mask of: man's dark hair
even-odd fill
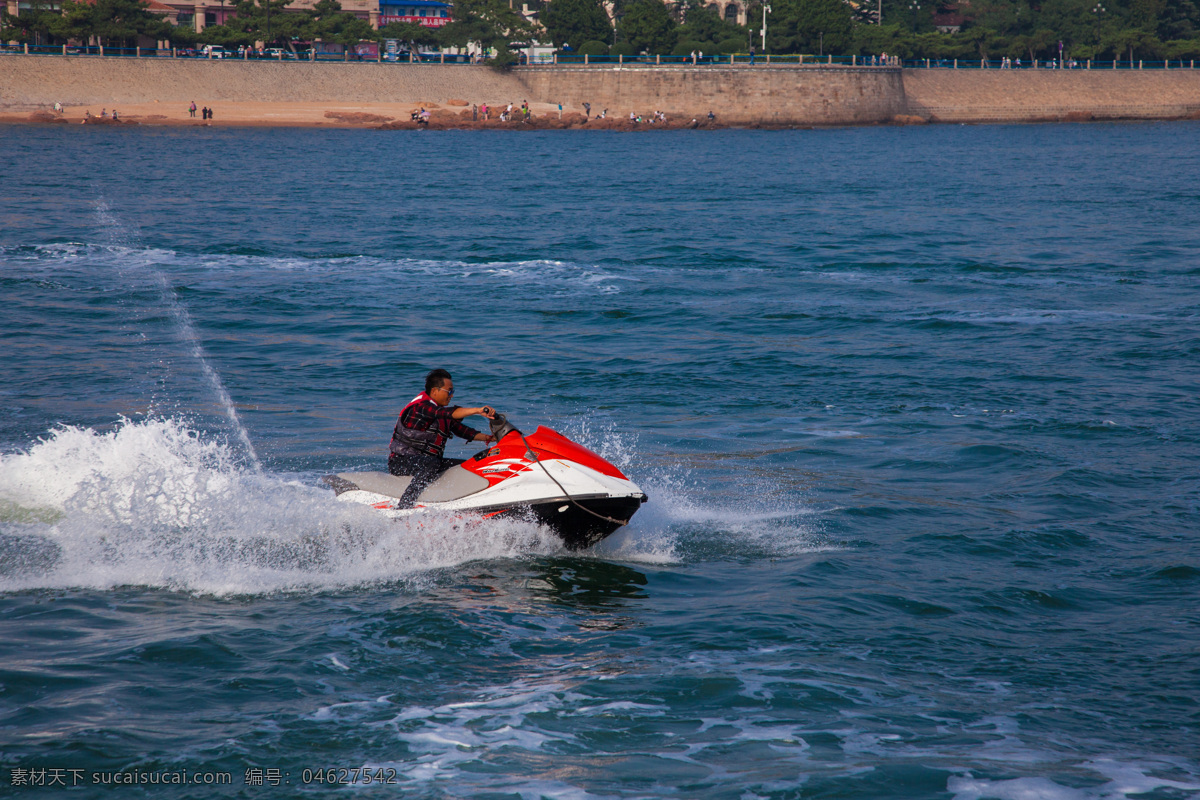
[[[435,388],[441,387],[446,380],[452,380],[452,377],[447,370],[438,368],[433,370],[428,373],[425,379],[425,392],[427,393]]]

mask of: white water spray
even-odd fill
[[[411,521],[392,521],[365,507],[336,501],[333,493],[297,476],[250,472],[236,463],[229,444],[210,441],[175,418],[123,421],[111,432],[75,427],[57,428],[24,453],[0,454],[0,593],[37,588],[148,586],[216,595],[256,594],[283,591],[321,591],[397,582],[421,582],[434,570],[478,560],[562,553],[561,539],[536,524],[519,520],[471,520],[438,514]]]
[[[254,471],[261,472],[262,468],[255,449],[244,426],[241,421],[233,401],[220,377],[207,358],[189,313],[178,297],[162,270],[142,258],[139,263],[144,273],[156,285],[162,304],[174,322],[177,335],[197,363],[223,410],[237,439],[241,444]],[[101,200],[96,207],[97,218],[108,234],[112,245],[137,246],[136,238],[114,216],[106,202]]]

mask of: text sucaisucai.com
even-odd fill
[[[10,785],[14,787],[43,788],[90,785],[232,785],[232,774],[228,772],[199,771],[193,772],[187,770],[171,771],[92,771],[70,768],[11,768],[10,773]]]
[[[176,771],[95,771],[73,768],[11,768],[9,777],[11,786],[25,788],[69,787],[88,785],[233,785],[233,774],[229,772],[197,771],[180,770]],[[336,768],[303,769],[297,776],[300,784],[355,785],[383,784],[392,785],[399,783],[399,774],[395,768]],[[244,771],[243,784],[247,786],[285,786],[293,783],[292,772],[274,768],[249,767]]]

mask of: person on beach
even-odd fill
[[[481,111],[485,122],[489,120],[489,108],[485,102],[481,107]]]
[[[590,103],[586,102],[582,104],[585,110],[586,118],[590,120],[590,115],[591,107]]]
[[[190,117],[194,118],[196,113],[197,107],[194,101],[191,101],[189,107],[189,113]]]
[[[494,410],[488,405],[470,408],[449,405],[455,391],[450,373],[440,368],[429,372],[425,379],[425,390],[406,405],[400,413],[389,446],[388,471],[394,476],[412,476],[412,480],[400,499],[399,507],[411,507],[421,492],[447,469],[462,461],[444,459],[444,449],[447,441],[454,435],[469,441],[491,442],[495,440],[491,435],[480,433],[459,421],[471,415],[481,415],[490,420],[495,416]]]
[[[479,107],[473,103],[472,108],[472,121],[474,122],[478,121],[479,111]]]

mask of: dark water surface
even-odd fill
[[[421,798],[1193,798],[1200,797],[1200,242],[1200,123],[623,134],[6,128],[0,141],[6,167],[0,214],[0,794],[50,796],[60,789],[13,787],[31,781],[79,783],[71,797],[110,797],[107,773],[228,772],[230,784],[126,788],[122,797],[294,796],[327,790],[326,769],[364,795]],[[334,501],[318,479],[331,470],[381,468],[394,415],[433,365],[451,369],[463,404],[494,403],[523,427],[550,424],[612,458],[652,496],[630,527],[591,551],[568,554],[547,533],[522,522],[394,524]]]

